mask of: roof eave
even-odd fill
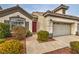
[[[1,15],[0,16],[1,17],[5,16],[14,12],[21,12],[26,16],[31,19],[33,18],[32,15],[27,12],[22,8],[19,6],[13,6],[15,7],[8,8],[1,11],[0,12]],[[6,14],[5,15],[5,13],[6,13]]]
[[[75,20],[79,21],[79,18],[78,17],[74,18],[65,16],[60,16],[53,14],[48,14],[44,15],[44,17],[51,16],[63,18],[68,19]]]

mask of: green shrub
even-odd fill
[[[25,39],[26,35],[26,29],[24,27],[20,26],[17,26],[13,28],[12,31],[13,34],[12,34],[15,38],[16,39],[21,39],[19,40]]]
[[[32,33],[29,31],[26,32],[26,37],[32,36]]]
[[[70,46],[71,46],[72,53],[79,53],[79,41],[72,41],[74,42],[70,42]]]
[[[23,44],[21,44],[19,40],[12,40],[12,39],[8,41],[3,42],[5,43],[0,44],[0,53],[3,54],[18,54],[23,53]]]
[[[6,41],[5,40],[5,39],[0,39],[0,44]]]
[[[0,23],[0,39],[4,38],[11,35],[10,30],[10,26],[8,24]]]
[[[40,41],[45,42],[43,41],[48,41],[49,35],[50,34],[46,31],[40,31],[37,33],[38,37],[37,40]]]

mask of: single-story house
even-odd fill
[[[10,24],[10,29],[12,29],[14,25],[15,26],[23,26],[28,29],[32,32],[34,32],[34,33],[39,31],[42,30],[47,31],[54,36],[70,35],[75,35],[79,30],[79,17],[75,16],[67,15],[66,12],[67,11],[69,7],[65,5],[62,4],[56,8],[55,9],[50,11],[51,10],[49,10],[45,12],[34,12],[31,14],[26,11],[18,5],[10,8],[4,9],[3,10],[0,6],[0,22],[1,22],[5,23]]]
[[[8,24],[10,24],[10,29],[11,29],[15,26],[23,26],[30,30],[32,33],[32,20],[33,18],[31,14],[30,14],[18,5],[15,6],[10,8],[4,9],[3,10],[0,6],[0,22]]]
[[[75,35],[79,30],[79,17],[70,15],[67,15],[66,12],[68,9],[70,7],[62,4],[56,8],[55,9],[51,11],[49,10],[46,12],[33,12],[32,14],[37,16],[38,20],[37,18],[37,31],[43,30],[47,31],[51,34],[53,34],[53,36],[57,36],[70,35]]]

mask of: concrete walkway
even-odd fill
[[[52,51],[66,47],[69,47],[69,42],[74,41],[79,41],[79,36],[72,35],[66,36],[55,37],[53,38],[57,41],[52,41],[41,43],[40,43],[35,39],[37,39],[37,35],[33,35],[33,36],[26,39],[26,42],[27,54],[39,54],[47,52]]]

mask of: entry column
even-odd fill
[[[49,36],[52,37],[53,37],[53,23],[52,19],[50,19],[49,24]]]

